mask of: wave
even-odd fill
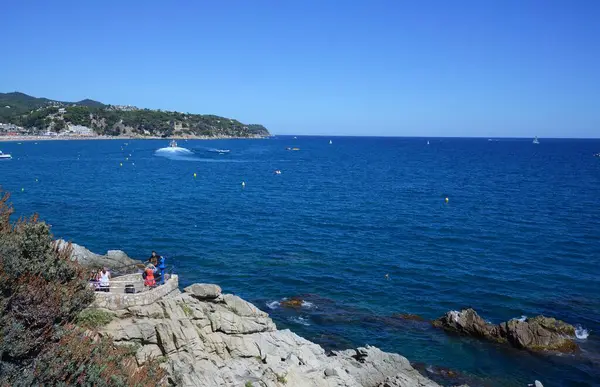
[[[276,309],[280,306],[280,302],[278,301],[273,301],[269,302],[266,302],[266,306],[271,310]]]
[[[306,326],[310,326],[311,324],[307,321],[308,319],[299,316],[297,317],[293,317],[289,318],[289,321],[295,323]]]
[[[303,300],[301,303],[301,307],[308,308],[306,309],[311,309],[315,307],[315,306],[312,302],[306,301]]]
[[[514,318],[517,320],[521,322],[523,322],[527,320],[527,316],[523,315],[519,318]]]
[[[578,324],[575,328],[575,335],[577,339],[583,340],[587,339],[589,335],[589,331]]]

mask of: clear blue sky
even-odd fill
[[[600,0],[399,1],[257,0],[221,1],[22,1],[4,1],[1,7],[2,53],[0,60],[0,92],[18,91],[59,100],[93,99],[112,104],[131,104],[143,107],[222,115],[250,123],[261,123],[277,134],[330,134],[412,136],[481,136],[600,137]]]

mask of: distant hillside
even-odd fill
[[[91,129],[97,134],[115,136],[120,135],[172,137],[170,136],[190,137],[262,137],[271,135],[264,126],[254,124],[248,125],[233,119],[211,115],[191,114],[158,110],[142,109],[132,106],[108,105],[88,99],[77,102],[66,102],[34,97],[18,92],[0,94],[0,123],[13,124],[23,128],[29,135],[49,131],[62,132],[83,126]]]

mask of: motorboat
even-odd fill
[[[0,159],[12,159],[12,158],[11,154],[4,154],[1,150],[0,153]]]
[[[170,141],[169,146],[169,147],[174,148],[178,147],[177,143],[174,139]]]

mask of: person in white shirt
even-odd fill
[[[108,271],[106,267],[105,266],[99,274],[99,290],[101,291],[108,292],[110,287],[110,280],[111,276],[109,271]]]

